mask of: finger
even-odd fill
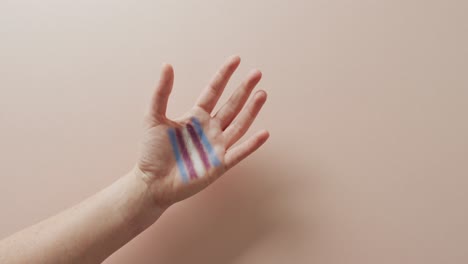
[[[162,66],[160,79],[151,100],[150,111],[152,117],[156,119],[160,117],[165,117],[167,106],[169,96],[171,92],[173,86],[174,76],[174,72],[172,66],[169,64],[165,64]]]
[[[215,75],[209,84],[204,90],[197,100],[196,106],[200,107],[206,111],[206,112],[211,113],[223,91],[226,85],[233,73],[239,65],[240,61],[240,56],[233,56],[228,59]]]
[[[247,157],[255,151],[266,142],[269,137],[269,131],[264,130],[257,133],[239,145],[234,147],[226,152],[225,157],[225,165],[226,169],[229,169]]]
[[[232,121],[240,111],[244,105],[251,93],[254,88],[260,80],[262,76],[261,72],[258,70],[253,70],[248,76],[246,80],[242,82],[242,83],[236,90],[229,99],[227,103],[223,105],[221,109],[217,112],[215,116],[220,122],[222,130],[224,130]]]
[[[235,121],[228,126],[224,132],[225,137],[227,141],[226,149],[228,148],[236,142],[245,134],[252,123],[255,119],[261,109],[267,98],[266,92],[262,90],[256,92],[245,108],[240,113]]]

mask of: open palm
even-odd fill
[[[261,90],[256,92],[243,109],[252,91],[261,78],[261,73],[257,70],[252,71],[217,113],[212,115],[213,110],[231,76],[238,66],[241,60],[237,55],[228,59],[202,93],[193,108],[180,118],[173,120],[168,119],[165,115],[169,96],[173,85],[174,73],[171,65],[165,64],[162,69],[161,77],[152,99],[149,111],[145,119],[145,129],[139,158],[136,168],[149,185],[152,192],[158,202],[162,206],[166,206],[189,197],[203,189],[219,177],[226,171],[258,149],[268,139],[269,133],[264,130],[257,133],[241,144],[233,146],[247,131],[266,100],[266,92]]]

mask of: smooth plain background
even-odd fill
[[[290,1],[82,1],[46,0],[42,1],[0,0],[0,237],[4,237],[75,204],[108,185],[129,170],[135,161],[142,117],[163,62],[173,63],[176,72],[175,87],[170,101],[169,115],[175,117],[188,109],[217,68],[229,55],[240,54],[243,61],[221,101],[225,99],[252,67],[261,69],[265,76],[259,87],[268,91],[269,100],[249,133],[264,127],[271,131],[271,138],[264,147],[202,193],[169,209],[157,223],[108,259],[108,263],[468,263],[468,22],[466,1],[389,0],[385,1],[344,0]]]

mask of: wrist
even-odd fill
[[[174,200],[172,199],[170,193],[166,190],[170,190],[172,186],[172,182],[168,181],[168,177],[164,177],[160,175],[157,176],[150,174],[139,167],[139,165],[135,165],[130,173],[134,174],[137,179],[142,182],[146,185],[148,194],[149,194],[149,198],[152,202],[154,207],[165,210],[173,204],[174,204]]]
[[[117,196],[117,200],[114,207],[120,216],[123,225],[128,228],[130,232],[137,234],[152,225],[167,208],[168,207],[163,207],[155,203],[149,184],[141,177],[136,169],[132,169],[131,171],[121,178],[115,183],[116,187],[113,195]]]

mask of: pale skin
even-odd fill
[[[162,67],[160,79],[150,102],[150,106],[144,118],[144,131],[139,155],[136,163],[130,171],[112,184],[79,204],[41,222],[18,232],[0,241],[0,263],[100,263],[117,250],[158,220],[164,211],[172,205],[201,191],[211,184],[228,170],[250,155],[266,142],[270,134],[265,130],[259,131],[244,141],[235,145],[250,127],[268,97],[265,91],[259,90],[252,95],[253,90],[261,78],[261,72],[253,69],[217,113],[213,110],[231,76],[239,65],[241,59],[237,56],[231,56],[221,67],[196,101],[192,109],[179,118],[172,120],[165,115],[174,80],[174,72],[172,66],[166,63]],[[182,181],[168,137],[167,129],[181,127],[188,123],[192,117],[196,117],[200,122],[207,137],[221,162],[220,166],[210,168],[205,174],[186,182]]]

